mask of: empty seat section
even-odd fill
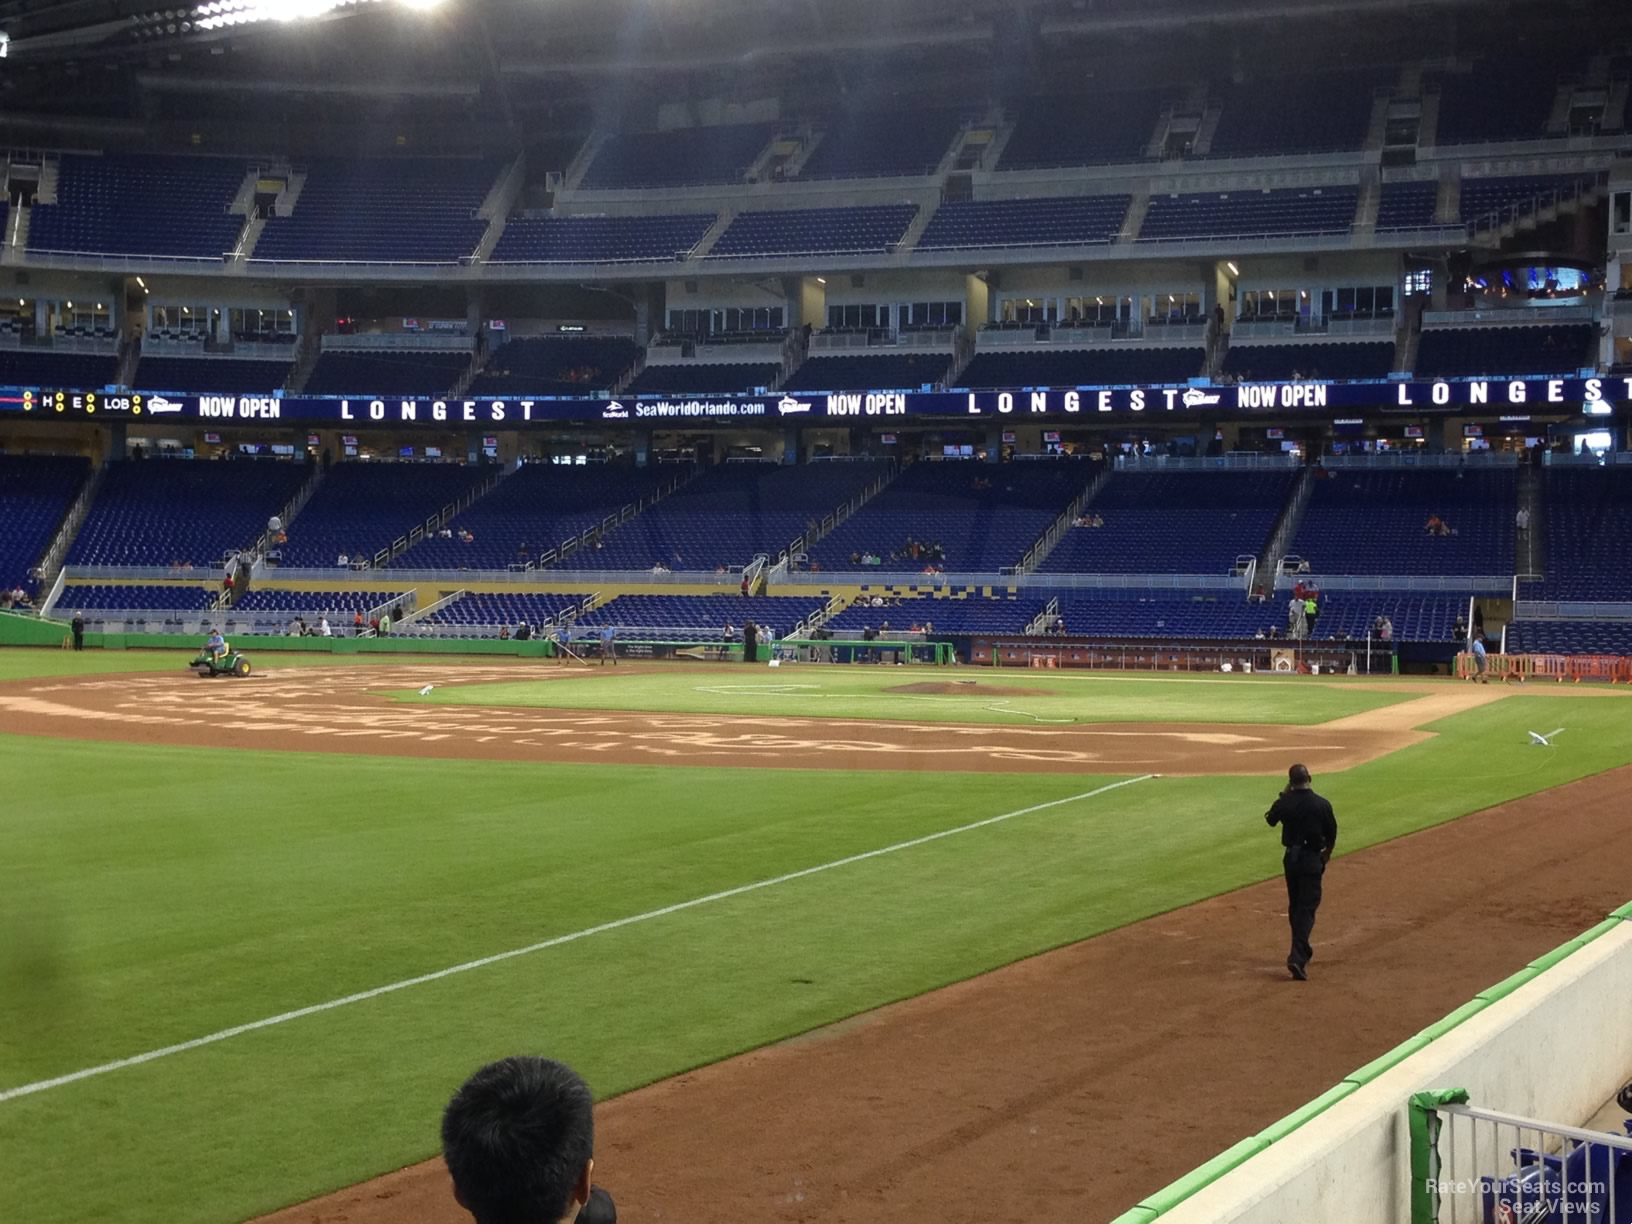
[[[1632,599],[1632,465],[1604,467],[1552,466],[1542,469],[1541,526],[1543,534],[1546,581],[1523,585],[1521,600],[1577,600],[1622,601]]]
[[[47,351],[0,349],[0,385],[40,389],[87,389],[98,390],[113,383],[118,373],[118,357],[112,354],[59,353]]]
[[[509,594],[468,593],[415,623],[431,626],[433,632],[455,632],[462,627],[483,628],[492,632],[502,626],[513,629],[523,621],[534,628],[557,621],[567,612],[582,606],[587,597],[581,594],[538,593]]]
[[[1377,71],[1341,71],[1262,80],[1230,87],[1221,94],[1222,108],[1207,156],[1218,157],[1305,154],[1361,149],[1367,134],[1376,88],[1388,79]]]
[[[1016,113],[1016,126],[1001,155],[998,169],[1008,171],[1041,169],[1136,161],[1144,158],[1165,96],[1163,91],[1150,90],[1088,96],[1041,98],[1025,102]]]
[[[244,161],[224,158],[143,155],[103,156],[64,154],[59,161],[56,203],[32,206],[27,249],[38,252],[66,252],[216,259],[234,248],[246,217],[227,213],[250,167]]]
[[[719,394],[750,393],[772,386],[783,372],[780,363],[697,363],[648,365],[626,388],[627,395],[669,394]]]
[[[802,179],[920,176],[933,174],[962,128],[963,116],[959,111],[923,111],[872,113],[842,119],[827,125],[818,144],[797,174]]]
[[[309,630],[316,632],[325,617],[336,636],[352,633],[356,614],[369,614],[375,608],[401,606],[410,593],[372,590],[297,591],[254,588],[238,599],[231,608],[220,614],[231,632],[286,634],[297,617],[304,619]]]
[[[872,607],[866,596],[823,624],[837,637],[859,639],[865,629],[878,629],[886,635],[928,625],[938,634],[1019,634],[1044,610],[1046,600],[1029,595],[1021,598],[944,598],[928,596],[900,598],[879,607]]]
[[[291,215],[269,217],[253,251],[253,260],[296,261],[454,263],[473,254],[489,223],[476,215],[502,168],[496,161],[468,159],[404,159],[400,160],[323,160],[311,162]]]
[[[1315,574],[1502,575],[1513,573],[1517,476],[1513,470],[1422,471],[1390,470],[1364,472],[1336,468],[1317,478],[1290,552],[1310,562]],[[1427,531],[1428,519],[1438,517],[1454,534],[1442,536]]]
[[[1097,638],[1251,638],[1270,627],[1272,615],[1266,606],[1247,603],[1244,590],[1177,590],[1111,589],[1090,591],[1060,591],[1058,615],[1068,636]]]
[[[884,353],[872,354],[815,355],[809,358],[784,383],[784,390],[795,391],[917,389],[926,384],[938,384],[947,377],[953,357],[947,353]]]
[[[1056,349],[1039,346],[1036,350],[994,350],[977,353],[957,381],[960,386],[973,389],[1042,386],[1074,387],[1079,386],[1176,384],[1200,376],[1206,352],[1200,348],[1133,347],[1120,349]]]
[[[846,504],[886,472],[887,465],[880,461],[789,466],[755,463],[731,463],[713,467],[603,538],[602,547],[581,549],[561,563],[564,568],[648,570],[659,564],[675,571],[706,571],[745,565],[762,553],[774,558],[810,527]]]
[[[105,610],[201,611],[209,608],[219,594],[218,590],[202,584],[65,584],[52,615],[79,610]]]
[[[918,250],[1091,245],[1113,242],[1126,215],[1130,200],[1127,194],[1008,200],[988,200],[945,203],[936,211],[915,246]]]
[[[1153,195],[1138,240],[1144,242],[1210,238],[1307,237],[1348,233],[1353,225],[1358,190],[1351,186],[1331,186],[1322,188],[1292,188],[1178,195]]]
[[[1447,642],[1455,641],[1454,628],[1458,619],[1467,619],[1472,592],[1438,592],[1427,594],[1402,591],[1323,590],[1319,600],[1320,610],[1314,634],[1316,640],[1343,639],[1362,641],[1370,635],[1372,625],[1378,616],[1386,616],[1392,626],[1392,641]],[[1278,606],[1269,606],[1284,634],[1290,592],[1283,590],[1277,594]]]
[[[66,563],[81,566],[175,566],[178,562],[200,568],[216,567],[227,553],[251,546],[264,532],[269,519],[288,505],[312,470],[290,462],[239,459],[224,461],[151,459],[111,463],[71,548]]]
[[[433,534],[411,547],[399,564],[412,568],[494,570],[525,564],[598,526],[628,505],[637,505],[683,477],[686,470],[673,466],[638,468],[599,464],[581,467],[551,464],[525,464],[447,525],[448,535]]]
[[[1425,229],[1435,226],[1439,188],[1437,182],[1385,182],[1382,186],[1375,227],[1377,233]]]
[[[1475,61],[1470,72],[1424,74],[1424,88],[1438,90],[1439,99],[1435,141],[1440,146],[1511,140],[1544,139],[1559,81],[1558,71],[1535,52],[1524,55]]]
[[[1094,470],[1082,461],[1048,460],[998,465],[974,462],[919,462],[910,467],[880,493],[810,549],[811,560],[827,571],[914,574],[932,565],[949,572],[990,573],[1017,564],[1091,480]],[[868,554],[879,558],[879,566],[865,565],[861,559]],[[933,561],[934,546],[939,545],[941,561]],[[914,557],[911,542],[921,545]]]
[[[1392,370],[1395,352],[1393,342],[1355,342],[1272,344],[1245,343],[1230,345],[1221,369],[1241,381],[1289,379],[1297,375],[1307,379],[1336,380],[1373,380],[1386,378]]]
[[[1632,655],[1632,622],[1592,620],[1551,620],[1547,621],[1515,621],[1507,626],[1506,653]]]
[[[354,559],[372,557],[449,505],[455,503],[496,472],[495,468],[448,464],[348,463],[337,464],[328,472],[294,522],[287,526],[288,541],[282,548],[282,565],[293,567],[334,567],[342,553]]]
[[[230,358],[144,356],[139,362],[134,378],[134,387],[143,391],[243,394],[269,394],[282,388],[287,380],[292,366],[292,361]]]
[[[446,395],[471,363],[471,351],[441,349],[343,350],[324,350],[314,365],[303,392],[310,395],[410,395],[433,396]]]
[[[32,596],[36,593],[28,572],[40,561],[92,469],[89,460],[77,457],[38,455],[0,455],[0,521],[5,527],[0,533],[0,592],[20,588]]]
[[[1597,334],[1592,324],[1571,324],[1427,329],[1421,334],[1415,365],[1418,378],[1440,378],[1519,375],[1570,374],[1595,364],[1592,349]]]
[[[510,219],[487,263],[601,263],[663,261],[688,257],[716,219],[714,212],[653,216],[577,216]]]
[[[824,596],[743,596],[733,595],[620,595],[579,618],[577,624],[590,627],[615,626],[619,638],[626,640],[662,640],[679,636],[686,640],[702,636],[704,640],[723,640],[725,624],[732,624],[738,641],[744,621],[752,619],[759,628],[759,640],[789,636],[794,628],[822,609],[828,601]]]
[[[1486,178],[1463,178],[1460,187],[1460,216],[1469,223],[1497,214],[1508,215],[1514,210],[1525,212],[1550,203],[1557,197],[1569,198],[1582,188],[1584,181],[1579,175],[1533,175]]]
[[[1225,575],[1240,555],[1258,555],[1266,544],[1296,479],[1296,471],[1290,469],[1267,472],[1114,472],[1084,514],[1104,521],[1102,527],[1074,526],[1065,533],[1040,568],[1047,573],[1176,573]]]
[[[738,214],[709,251],[708,259],[745,258],[769,255],[884,254],[894,249],[918,212],[915,204],[839,208],[745,211]]]
[[[468,389],[472,396],[563,395],[588,395],[607,390],[627,372],[637,359],[640,351],[632,338],[620,336],[597,337],[531,337],[513,340],[494,348],[485,366]]]
[[[741,182],[777,130],[770,124],[745,124],[678,129],[664,132],[611,135],[596,152],[580,185],[585,190],[675,186]]]

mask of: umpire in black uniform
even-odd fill
[[[1264,816],[1270,826],[1280,825],[1284,851],[1283,862],[1288,894],[1288,915],[1291,931],[1291,947],[1286,965],[1294,980],[1307,981],[1307,965],[1314,953],[1309,941],[1322,897],[1323,872],[1337,841],[1337,825],[1331,804],[1312,790],[1311,774],[1303,764],[1294,764],[1289,769],[1287,786]]]

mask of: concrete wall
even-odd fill
[[[1160,1218],[1164,1224],[1340,1224],[1409,1224],[1410,1160],[1406,1102],[1415,1091],[1466,1088],[1472,1105],[1569,1125],[1583,1123],[1632,1073],[1632,1026],[1627,1019],[1627,1001],[1632,999],[1632,906],[1606,930],[1524,984],[1464,1019],[1458,1012],[1417,1039],[1421,1046],[1389,1069],[1364,1082],[1304,1123],[1169,1210],[1137,1208],[1122,1218],[1129,1223]]]

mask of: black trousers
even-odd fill
[[[1318,852],[1300,848],[1288,848],[1284,857],[1284,867],[1288,896],[1288,916],[1291,933],[1291,943],[1287,964],[1305,967],[1314,955],[1310,939],[1321,900],[1324,865]]]

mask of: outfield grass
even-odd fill
[[[1323,722],[1408,700],[1420,694],[1345,683],[1323,683],[1267,676],[1201,677],[1166,676],[1040,675],[1034,672],[879,666],[799,666],[776,669],[718,666],[680,672],[633,669],[614,677],[610,668],[504,682],[439,688],[426,698],[413,691],[392,694],[400,701],[493,706],[757,715],[1026,725],[1049,720],[1097,723],[1202,721],[1301,725]],[[907,693],[893,690],[920,684],[969,685],[969,693]],[[983,689],[1028,689],[1029,695],[1002,696]]]
[[[0,833],[0,1091],[542,940],[1095,788],[1101,777],[560,766],[174,749],[0,736],[7,786]],[[520,1050],[552,1053],[580,1067],[602,1097],[1277,873],[1279,850],[1260,818],[1278,779],[1163,778],[816,874],[0,1104],[0,1219],[45,1224],[96,1219],[222,1224],[433,1154],[439,1109],[454,1086],[484,1059]],[[1338,808],[1346,852],[1632,759],[1624,703],[1565,694],[1499,702],[1437,723],[1438,738],[1317,782]],[[1525,747],[1525,730],[1562,727],[1555,749]],[[22,665],[0,653],[0,674]],[[1201,685],[1211,695],[1247,686]]]

